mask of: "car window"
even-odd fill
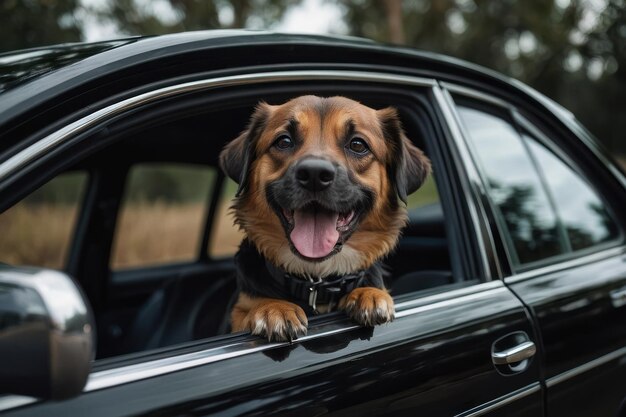
[[[0,214],[0,262],[16,265],[27,265],[60,269],[64,267],[69,250],[73,231],[79,214],[88,176],[86,172],[78,171],[60,175],[50,181],[12,207]]]
[[[470,145],[475,153],[487,186],[490,198],[499,215],[499,219],[508,233],[506,235],[517,263],[523,264],[548,258],[565,252],[566,248],[559,234],[556,214],[533,161],[516,129],[504,114],[488,112],[471,107],[460,105],[457,110],[467,133]]]
[[[234,223],[234,218],[231,213],[230,209],[232,201],[235,196],[238,186],[233,180],[227,178],[224,182],[213,222],[211,234],[208,249],[208,254],[210,258],[221,258],[234,255],[237,251],[240,244],[244,236],[243,232]]]
[[[524,138],[527,142],[533,155],[544,174],[547,186],[554,199],[557,212],[568,237],[572,250],[584,249],[603,242],[609,241],[617,237],[618,231],[616,224],[607,211],[602,201],[590,185],[581,178],[579,174],[567,165],[545,146],[528,134],[524,134]]]
[[[430,175],[422,185],[418,191],[408,196],[407,201],[407,208],[410,212],[418,210],[426,206],[437,205],[441,203],[433,175]]]
[[[131,168],[126,182],[124,195],[117,223],[111,259],[111,269],[148,266],[159,264],[192,260],[198,257],[209,198],[215,175],[215,169],[211,167],[191,164],[157,163],[136,164]]]

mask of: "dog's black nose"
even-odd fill
[[[299,162],[296,167],[295,174],[296,179],[302,187],[310,191],[320,191],[325,189],[334,181],[336,170],[332,163],[326,160],[317,158],[311,158],[309,159],[305,159]]]

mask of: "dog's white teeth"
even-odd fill
[[[354,211],[344,215],[340,215],[340,216],[337,221],[337,227],[341,227],[345,226],[350,223],[350,222],[354,216]]]
[[[291,222],[293,221],[294,213],[294,211],[292,210],[288,210],[283,208],[283,214],[288,221]]]

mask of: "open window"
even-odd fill
[[[412,91],[388,89],[382,95],[379,88],[356,85],[327,85],[320,83],[305,86],[262,86],[232,91],[226,89],[166,100],[108,122],[105,136],[100,136],[97,146],[85,147],[84,142],[77,140],[75,147],[83,147],[80,159],[66,158],[61,154],[50,161],[55,178],[63,178],[70,172],[89,172],[92,179],[84,193],[84,204],[72,209],[78,212],[68,268],[83,286],[94,308],[98,324],[98,357],[103,358],[167,347],[223,335],[229,332],[228,314],[236,296],[232,258],[243,235],[233,223],[228,207],[237,187],[218,170],[218,156],[221,149],[244,129],[257,102],[281,103],[300,94],[345,95],[377,109],[391,105],[397,108],[407,134],[432,160],[434,173],[419,190],[408,198],[409,223],[404,230],[398,246],[384,261],[390,272],[387,286],[398,300],[411,302],[427,294],[438,293],[476,283],[481,272],[462,268],[463,248],[474,246],[463,239],[469,233],[458,230],[459,220],[453,228],[450,221],[461,209],[450,202],[451,189],[449,183],[455,175],[443,162],[445,151],[436,113],[431,106],[427,87]],[[11,209],[0,217],[10,215]]]

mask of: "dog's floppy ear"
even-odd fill
[[[219,160],[220,167],[224,171],[226,175],[239,184],[236,196],[239,196],[245,189],[247,185],[250,165],[254,160],[255,146],[257,141],[266,125],[268,119],[271,112],[271,106],[262,101],[257,106],[250,120],[247,128],[240,135],[225,146],[220,155]]]
[[[428,175],[431,171],[431,165],[430,161],[419,148],[416,147],[405,135],[396,110],[393,106],[377,111],[385,139],[391,143],[393,152],[392,157],[391,169],[389,173],[394,184],[399,198],[406,204],[408,195],[416,191],[423,183]]]

